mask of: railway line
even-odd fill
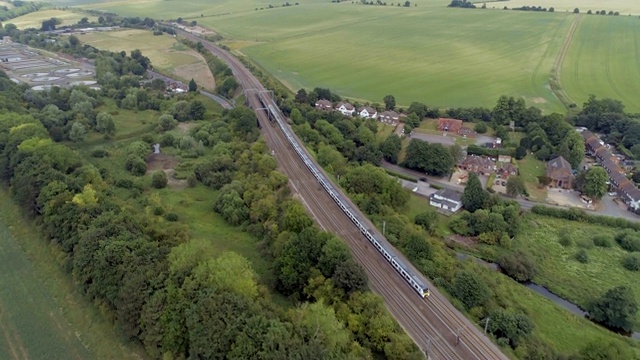
[[[273,151],[280,168],[290,178],[290,185],[320,227],[337,235],[347,243],[357,262],[363,266],[369,278],[369,284],[373,291],[382,296],[386,306],[395,318],[415,343],[428,353],[431,359],[453,360],[458,359],[502,360],[507,358],[482,332],[449,303],[445,297],[423,276],[410,263],[400,252],[395,251],[396,255],[415,276],[430,289],[432,295],[424,299],[403,278],[367,238],[323,187],[291,145],[285,133],[272,121],[273,117],[266,108],[272,107],[272,112],[279,112],[274,101],[264,96],[267,92],[257,79],[244,67],[240,61],[221,49],[187,32],[177,30],[177,34],[194,41],[201,41],[205,48],[228,64],[245,92],[248,104],[255,110],[266,143]],[[342,201],[353,211],[363,225],[382,244],[389,249],[393,248],[349,199],[334,184],[330,185],[338,192]],[[293,131],[285,124],[294,140],[309,159],[313,160]],[[321,168],[313,161],[318,172],[328,179]]]

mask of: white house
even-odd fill
[[[397,113],[394,111],[385,111],[380,114],[379,119],[382,122],[389,124],[396,125],[399,121],[402,116],[402,115]]]
[[[378,117],[378,113],[377,112],[374,108],[368,107],[363,107],[358,110],[358,113],[360,117],[365,118],[375,119]]]
[[[447,189],[441,189],[429,197],[429,201],[430,205],[446,211],[454,213],[461,209],[462,205],[461,197],[460,193],[453,190]]]
[[[353,115],[355,111],[355,107],[351,104],[346,102],[342,102],[337,105],[335,109],[340,112],[344,115],[347,116],[351,116]]]

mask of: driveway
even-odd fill
[[[421,196],[428,197],[437,191],[437,189],[431,188],[427,182],[419,181],[416,183],[402,179],[399,180],[403,187],[410,190],[416,194]],[[413,191],[416,187],[417,191]]]
[[[431,143],[439,143],[445,145],[455,145],[455,138],[451,136],[447,136],[427,134],[414,131],[413,135],[411,135],[411,138],[415,138],[421,140]]]
[[[616,202],[616,197],[606,194],[600,202],[598,210],[596,212],[601,215],[603,215],[622,218],[633,221],[640,221],[640,216],[637,215],[626,210],[626,206],[618,199]]]
[[[496,139],[495,137],[486,135],[478,134],[476,136],[476,145],[482,146],[486,144],[487,143],[493,143]]]

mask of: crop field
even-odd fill
[[[496,3],[487,3],[487,7],[495,6],[501,8],[505,6],[512,8],[524,6],[541,6],[547,8],[554,7],[555,11],[568,11],[572,12],[575,8],[579,8],[581,13],[586,13],[589,9],[593,12],[602,10],[618,12],[622,15],[635,14],[640,14],[640,2],[633,0],[538,0],[534,1],[528,0],[508,0],[508,1]],[[472,1],[475,3],[483,1]]]
[[[72,360],[117,358],[122,359],[145,359],[144,352],[133,346],[125,344],[124,340],[119,338],[115,329],[92,304],[76,291],[68,274],[63,270],[59,250],[45,243],[31,223],[21,215],[21,210],[11,202],[8,191],[0,189],[0,245],[0,335],[0,358],[9,360],[18,359],[68,359]]]
[[[195,51],[178,42],[172,37],[168,35],[154,36],[151,31],[130,30],[88,33],[80,36],[81,41],[100,49],[115,51],[131,51],[137,49],[141,50],[143,55],[148,57],[155,69],[165,72],[170,73],[183,80],[188,81],[192,78],[196,79],[198,84],[203,87],[211,90],[215,88],[215,81],[203,57]]]
[[[78,12],[59,10],[50,9],[48,10],[43,10],[24,15],[7,21],[5,22],[15,24],[19,29],[34,28],[40,29],[42,21],[55,17],[61,20],[61,25],[67,25],[74,24],[81,20],[83,17],[87,17],[90,21],[97,20],[97,17]]]
[[[640,299],[640,276],[623,268],[622,261],[628,253],[615,244],[608,248],[601,248],[582,244],[598,234],[615,234],[618,229],[538,216],[532,216],[530,224],[525,226],[514,242],[514,248],[524,248],[530,251],[538,261],[539,274],[534,278],[535,282],[546,287],[558,295],[584,307],[588,301],[604,294],[607,290],[616,286],[625,285],[635,290],[636,297]],[[575,252],[583,248],[587,249],[589,256],[589,263],[585,264],[579,262],[574,259]],[[565,248],[559,242],[559,231],[567,231],[574,244]],[[640,313],[635,323],[640,324]]]
[[[637,17],[585,15],[582,20],[574,36],[563,63],[560,80],[564,90],[572,99],[576,103],[580,105],[587,100],[589,94],[594,94],[599,97],[607,97],[622,100],[628,112],[640,112],[640,101],[637,96],[640,91],[640,21]]]

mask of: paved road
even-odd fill
[[[260,109],[256,113],[267,145],[273,150],[281,170],[290,178],[290,185],[314,219],[322,229],[333,232],[348,244],[355,258],[363,267],[367,273],[371,289],[382,296],[387,307],[403,328],[422,349],[429,349],[430,359],[508,359],[505,355],[473,324],[460,313],[427,279],[420,275],[421,280],[431,287],[431,296],[426,299],[420,298],[362,234],[358,229],[317,182],[314,177],[288,143],[280,130],[269,121],[267,114]],[[264,108],[257,95],[265,89],[254,76],[235,58],[225,51],[184,31],[177,31],[179,35],[202,42],[205,48],[224,61],[230,66],[243,89],[256,89],[246,92],[249,105],[255,109]],[[349,205],[381,241],[386,243],[373,224],[351,203]],[[399,255],[416,274],[420,273],[399,252]]]
[[[455,137],[451,136],[447,136],[430,134],[414,131],[411,137],[417,139],[431,143],[438,143],[449,146],[455,144]]]
[[[219,103],[224,109],[232,109],[234,106],[231,101],[217,95],[207,92],[203,90],[199,90],[200,93]],[[151,77],[173,82],[186,86],[183,82],[163,75],[159,73],[155,72],[151,70],[147,70],[147,72]]]

